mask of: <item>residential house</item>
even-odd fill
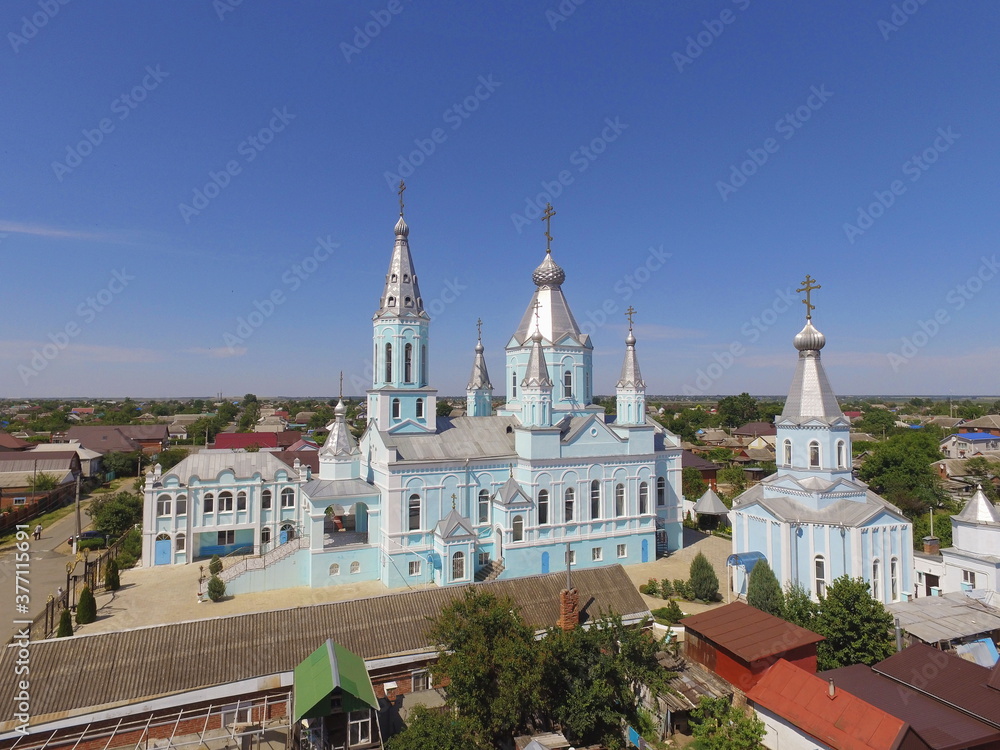
[[[1000,636],[1000,610],[985,601],[986,591],[955,591],[938,595],[933,595],[888,605],[888,610],[912,643],[918,641],[937,648],[952,649],[956,646],[987,638],[996,641]]]
[[[6,432],[0,432],[0,452],[18,452],[25,451],[32,447],[34,444],[16,437]]]
[[[0,509],[8,509],[29,505],[46,496],[48,492],[33,489],[38,476],[44,474],[53,477],[57,487],[73,482],[81,471],[80,459],[75,451],[69,450],[58,452],[37,453],[31,452],[0,452]]]
[[[682,468],[695,468],[712,490],[717,490],[717,473],[720,466],[692,452],[684,450],[681,454],[681,464]]]
[[[947,436],[941,441],[940,448],[946,458],[966,458],[983,454],[987,452],[1000,450],[1000,436],[987,432],[962,432]]]
[[[759,421],[747,423],[735,429],[732,434],[737,437],[756,438],[762,436],[776,436],[777,426],[772,422],[764,422]]]
[[[75,450],[80,460],[82,476],[87,479],[101,475],[102,467],[101,463],[102,454],[96,451],[90,450],[75,442],[69,443],[45,443],[36,445],[32,450],[28,451],[26,455],[51,452],[64,452],[68,450]]]
[[[277,433],[226,433],[218,433],[212,446],[215,449],[238,450],[245,450],[249,448],[261,449],[278,447]]]
[[[988,433],[996,436],[1000,436],[1000,415],[987,415],[982,417],[964,422],[962,428],[974,432],[979,432]]]
[[[926,420],[926,424],[936,425],[946,430],[955,430],[966,425],[966,419],[943,416],[933,416]]]

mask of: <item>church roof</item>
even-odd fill
[[[985,495],[980,486],[964,507],[961,512],[954,516],[956,520],[969,522],[977,524],[993,524],[1000,525],[1000,513]]]
[[[379,308],[374,317],[411,315],[422,318],[428,317],[423,307],[415,270],[408,244],[409,229],[401,214],[394,230],[396,237],[388,271],[385,278],[385,284]]]
[[[313,479],[303,485],[301,490],[312,500],[321,500],[339,498],[378,495],[379,491],[377,487],[357,478],[335,480]]]
[[[522,346],[527,344],[536,326],[536,305],[537,307],[537,326],[544,339],[555,345],[568,335],[575,341],[574,345],[581,345],[590,349],[589,335],[582,333],[561,290],[561,285],[565,279],[565,272],[551,259],[551,253],[547,251],[546,256],[541,265],[532,273],[536,289],[514,335],[517,345]]]
[[[477,342],[475,357],[472,371],[469,382],[467,386],[467,390],[471,390],[492,389],[493,387],[490,381],[484,356],[484,348],[481,339]]]
[[[728,514],[729,510],[715,492],[710,487],[698,500],[694,506],[694,513],[710,515],[723,515]]]
[[[237,479],[250,478],[257,474],[270,482],[278,471],[285,471],[291,479],[295,477],[295,471],[271,452],[233,452],[229,450],[205,450],[188,456],[168,471],[163,473],[163,478],[175,474],[183,485],[187,484],[191,478],[197,478],[203,481],[213,481],[222,471],[231,470]]]
[[[883,511],[887,511],[903,519],[904,517],[898,508],[870,490],[864,490],[863,499],[847,498],[839,498],[819,509],[813,508],[788,496],[765,496],[764,490],[768,482],[779,475],[772,475],[743,493],[733,501],[733,510],[740,510],[757,503],[781,520],[853,527],[860,526]],[[813,491],[821,491],[817,488]]]
[[[512,475],[498,491],[497,495],[504,505],[530,503],[531,499]]]
[[[441,539],[446,539],[475,536],[475,532],[466,518],[453,509],[435,526],[435,532]]]
[[[357,452],[357,442],[346,423],[345,416],[346,410],[341,399],[335,410],[335,420],[327,427],[330,431],[320,452],[320,456],[347,456]]]
[[[514,428],[520,424],[517,418],[512,416],[496,416],[464,417],[437,417],[436,433],[423,435],[400,435],[381,432],[381,436],[387,447],[394,448],[400,461],[423,461],[495,458],[507,459],[515,457],[514,438]]]
[[[817,418],[829,422],[839,419],[846,422],[821,362],[820,351],[825,344],[825,339],[821,333],[812,326],[811,320],[807,320],[806,325],[795,338],[795,346],[799,351],[799,357],[787,399],[779,421],[792,420],[797,422],[809,418]]]
[[[521,383],[522,387],[552,387],[553,383],[549,375],[544,355],[541,347],[542,335],[537,329],[532,335],[532,345],[524,377]]]
[[[645,384],[642,378],[635,348],[636,340],[630,327],[629,333],[626,339],[626,350],[622,366],[621,375],[616,387],[621,388],[644,389]]]

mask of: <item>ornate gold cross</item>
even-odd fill
[[[478,337],[480,341],[481,339],[481,334],[482,322],[481,318],[477,318],[477,327]]]
[[[624,312],[629,321],[629,330],[631,333],[633,326],[633,316],[637,312],[631,304],[628,309]]]
[[[547,203],[546,209],[541,218],[546,221],[546,229],[545,234],[547,241],[547,252],[551,251],[550,245],[552,238],[550,231],[550,225],[551,219],[556,213],[553,209],[550,203]]]
[[[404,181],[401,178],[399,185],[398,190],[400,209],[400,216],[403,216],[404,209],[404,205],[403,194],[406,188]]]
[[[807,306],[807,321],[811,320],[811,311],[815,309],[815,306],[811,304],[811,291],[823,288],[819,285],[812,285],[817,281],[807,274],[806,278],[803,283],[803,287],[795,291],[800,293],[805,292],[807,298],[801,301]]]

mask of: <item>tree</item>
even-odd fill
[[[937,507],[945,500],[940,481],[932,466],[933,462],[942,458],[937,438],[930,432],[923,429],[903,431],[883,442],[876,445],[858,472],[860,478],[869,484],[872,490],[878,493],[910,515],[923,512],[932,506]]]
[[[182,460],[188,456],[188,451],[181,447],[177,447],[164,450],[159,453],[156,458],[156,462],[161,466],[161,470],[165,473],[174,467]]]
[[[977,456],[966,460],[965,469],[969,476],[981,485],[982,490],[993,503],[1000,501],[996,487],[993,482],[994,478],[1000,476],[1000,462],[991,460],[983,456]]]
[[[104,472],[113,472],[116,477],[123,477],[134,476],[141,472],[141,466],[148,464],[148,459],[141,451],[123,452],[112,451],[105,454],[100,461]]]
[[[453,409],[454,408],[448,400],[444,399],[441,399],[436,402],[436,417],[448,417]]]
[[[714,447],[708,451],[705,457],[710,461],[727,466],[731,463],[734,458],[734,454],[732,450],[719,446],[718,447]]]
[[[120,492],[113,495],[101,495],[95,498],[86,511],[91,518],[97,529],[116,539],[142,520],[143,501],[141,497],[127,492]]]
[[[472,587],[445,607],[432,622],[428,635],[432,641],[439,644],[439,659],[434,676],[448,682],[447,702],[468,720],[479,741],[493,746],[527,728],[539,700],[541,672],[535,649],[534,630],[526,625],[510,599],[497,597],[486,591]]]
[[[824,670],[857,664],[871,665],[890,656],[895,651],[892,616],[882,604],[872,597],[869,584],[861,578],[853,579],[845,575],[837,579],[828,587],[825,596],[821,597],[817,615],[812,629],[826,638],[818,644],[817,653],[818,670]]]
[[[118,564],[116,560],[113,558],[108,561],[105,572],[105,589],[111,591],[117,591],[120,587],[120,578]]]
[[[723,424],[730,427],[736,427],[761,419],[757,401],[746,391],[737,396],[727,396],[720,400],[717,406],[717,412],[721,418]]]
[[[218,554],[216,554],[211,557],[209,565],[209,571],[211,575],[216,575],[223,570],[223,564]]]
[[[33,476],[29,481],[29,485],[33,491],[40,492],[48,491],[54,489],[58,486],[59,482],[58,478],[54,475],[43,472]]]
[[[57,634],[57,638],[72,636],[73,632],[72,616],[69,609],[64,609],[61,611]]]
[[[755,750],[761,747],[761,743],[766,731],[764,723],[755,716],[733,706],[728,698],[715,699],[704,696],[700,699],[698,707],[691,713],[693,722],[692,733],[697,742],[698,747],[707,750]]]
[[[895,423],[896,419],[894,414],[886,409],[878,408],[867,408],[862,415],[861,419],[856,422],[851,428],[856,430],[869,433],[876,437],[888,436],[893,434],[896,430]]]
[[[784,602],[783,619],[806,629],[815,630],[815,620],[818,614],[818,606],[811,598],[808,592],[799,584],[793,584],[785,591]]]
[[[690,500],[694,500],[701,497],[708,488],[708,484],[703,479],[699,470],[693,467],[687,467],[682,470],[682,491],[684,496]]]
[[[450,712],[434,711],[417,704],[407,718],[408,725],[404,731],[390,738],[387,744],[387,750],[425,750],[430,747],[439,750],[488,750],[489,746],[479,742],[467,720]]]
[[[96,621],[96,601],[93,594],[88,586],[84,586],[77,604],[76,619],[77,624],[87,624]]]
[[[726,484],[730,486],[734,495],[739,493],[746,489],[746,476],[744,470],[741,466],[731,466],[719,470],[717,474],[717,479],[720,484]]]
[[[706,601],[713,601],[717,598],[719,589],[719,580],[711,564],[703,553],[699,552],[692,561],[690,568],[690,582],[695,598]]]
[[[226,588],[225,583],[216,575],[212,575],[208,582],[207,591],[210,600],[214,602],[218,602],[225,596]]]
[[[777,617],[783,617],[784,611],[784,597],[779,583],[766,559],[756,562],[750,574],[747,586],[747,604]]]

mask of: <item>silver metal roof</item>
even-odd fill
[[[475,532],[472,527],[469,521],[460,514],[454,508],[435,526],[435,533],[441,538],[446,540],[448,539],[475,536]]]
[[[357,451],[357,442],[346,423],[345,418],[346,410],[341,399],[338,403],[335,413],[335,420],[327,427],[330,431],[320,452],[320,456],[348,456]]]
[[[694,506],[694,513],[710,515],[724,515],[729,513],[729,509],[710,487],[698,500]]]
[[[621,372],[621,375],[616,387],[622,388],[645,389],[645,384],[642,378],[635,349],[635,344],[636,340],[630,329],[626,342],[626,350]]]
[[[429,318],[424,310],[413,263],[408,244],[409,229],[401,215],[395,227],[396,237],[379,309],[374,317],[399,316],[411,315],[422,318]]]
[[[513,430],[521,424],[515,416],[494,416],[472,417],[465,416],[452,418],[442,417],[437,418],[437,430],[434,434],[416,435],[404,435],[381,432],[382,439],[388,447],[396,449],[399,460],[414,461],[455,460],[492,458],[515,459]]]
[[[538,305],[538,317],[537,326],[544,339],[554,344],[563,339],[568,335],[585,347],[590,348],[589,336],[582,333],[559,286],[541,286],[535,290],[514,336],[518,345],[527,345],[536,326],[535,306]]]
[[[537,329],[532,335],[532,345],[524,377],[521,383],[522,387],[552,387],[553,383],[549,375],[541,345],[542,335]]]
[[[787,522],[802,522],[857,527],[883,511],[887,511],[905,519],[899,509],[870,490],[864,490],[863,499],[845,498],[838,499],[818,510],[813,509],[790,496],[764,496],[765,481],[753,486],[734,500],[734,510],[743,509],[757,502],[776,517]]]
[[[787,399],[779,421],[801,421],[812,418],[816,418],[829,422],[839,419],[846,422],[820,360],[820,351],[812,349],[800,351],[799,357]]]
[[[484,389],[491,390],[493,387],[490,381],[484,356],[484,347],[480,338],[476,346],[474,363],[467,390],[477,390]]]
[[[278,471],[285,471],[292,480],[297,478],[294,469],[269,452],[240,452],[216,450],[198,452],[188,456],[162,476],[177,476],[182,484],[188,484],[192,478],[207,480],[216,478],[218,474],[228,469],[233,471],[237,479],[247,479],[259,473],[264,480],[272,481]]]
[[[962,592],[953,592],[941,596],[921,597],[908,602],[889,604],[887,608],[893,616],[899,618],[901,628],[927,644],[960,639],[991,632],[1000,628],[1000,611],[973,599]]]
[[[378,488],[360,479],[352,478],[348,479],[333,480],[313,479],[303,485],[302,490],[310,500],[323,500],[336,498],[370,496],[379,494]]]
[[[965,505],[961,512],[954,516],[955,520],[970,522],[978,524],[989,524],[1000,525],[1000,514],[983,492],[980,485],[974,494]]]

